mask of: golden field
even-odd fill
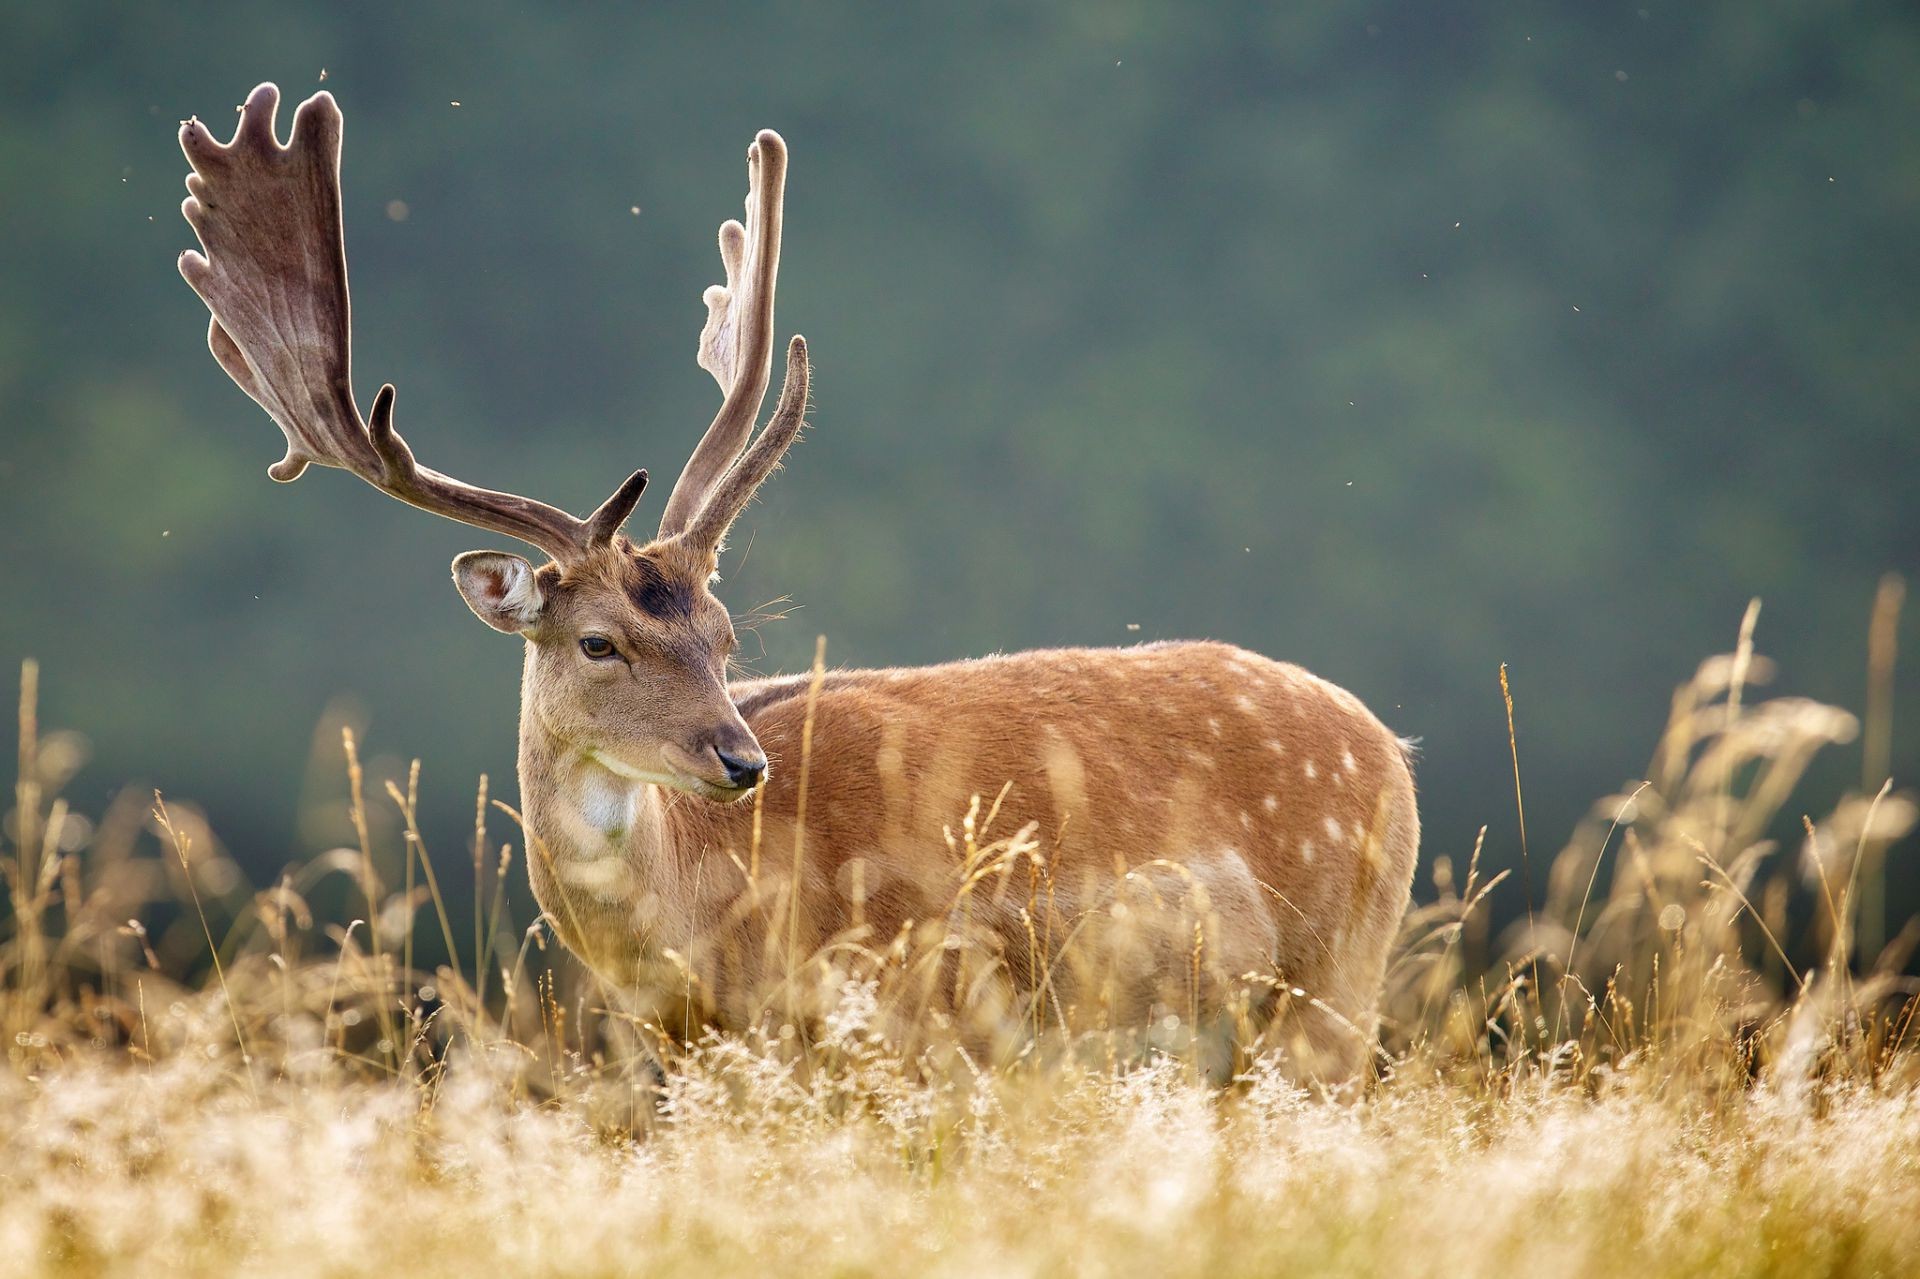
[[[792,963],[751,1036],[685,1035],[632,1014],[505,904],[504,884],[524,872],[517,826],[482,793],[469,849],[431,854],[411,819],[417,772],[380,785],[352,754],[337,808],[349,842],[265,885],[250,885],[195,812],[171,799],[131,795],[92,819],[71,813],[58,796],[83,747],[36,723],[33,668],[23,681],[18,782],[8,823],[0,975],[9,1065],[0,1075],[0,1269],[19,1274],[1193,1274],[1905,1274],[1920,1270],[1920,1072],[1909,958],[1920,930],[1880,920],[1884,860],[1915,823],[1915,803],[1890,785],[1810,798],[1803,774],[1817,754],[1865,747],[1864,777],[1884,765],[1886,660],[1863,717],[1801,699],[1767,696],[1750,613],[1737,647],[1680,689],[1644,779],[1610,793],[1551,855],[1532,849],[1532,917],[1496,931],[1479,850],[1429,845],[1387,989],[1375,1069],[1363,1084],[1324,1090],[1285,1076],[1285,1024],[1238,1049],[1230,1083],[1203,1078],[1170,988],[1164,1018],[1145,1038],[996,998],[929,1000],[926,955],[955,947],[924,935],[886,947],[850,939]],[[970,884],[1043,874],[1037,852],[955,816],[955,851]]]

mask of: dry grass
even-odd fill
[[[1231,1087],[1203,1083],[1175,1025],[1153,1047],[1037,1022],[1032,1007],[994,1004],[994,1036],[925,1000],[923,939],[886,949],[842,945],[792,962],[757,1034],[683,1041],[623,1012],[566,958],[506,919],[501,890],[516,854],[487,831],[484,793],[467,857],[479,904],[455,917],[413,818],[415,775],[396,780],[386,805],[352,758],[345,846],[254,891],[191,810],[129,797],[91,823],[56,798],[80,757],[75,738],[39,732],[27,669],[0,938],[0,1003],[11,1068],[0,1072],[0,1254],[10,1272],[103,1273],[680,1273],[1539,1274],[1906,1274],[1920,1257],[1920,1073],[1907,962],[1917,927],[1862,952],[1886,850],[1915,823],[1914,803],[1887,787],[1841,796],[1791,850],[1770,843],[1815,753],[1856,736],[1847,712],[1797,699],[1758,700],[1750,614],[1735,654],[1709,661],[1679,693],[1645,781],[1602,801],[1551,864],[1530,921],[1493,937],[1478,850],[1457,862],[1435,851],[1391,973],[1375,1077],[1332,1097],[1294,1087],[1266,1051],[1243,1053]],[[1013,874],[1017,858],[962,838],[956,853],[986,873]],[[1869,706],[1868,767],[1885,736]],[[427,949],[453,960],[423,972]]]

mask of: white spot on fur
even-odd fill
[[[1287,752],[1285,745],[1277,739],[1269,739],[1266,743],[1267,748],[1277,755],[1283,755]]]
[[[1251,829],[1253,823],[1251,814],[1243,809],[1239,814],[1240,823],[1244,829]]]
[[[632,808],[626,794],[611,788],[583,787],[580,792],[580,810],[583,818],[590,828],[609,836],[629,828]]]
[[[1330,840],[1337,844],[1343,839],[1345,832],[1340,822],[1330,816],[1325,821],[1324,825]]]
[[[1318,771],[1315,762],[1311,760],[1307,760],[1304,764],[1303,768],[1304,776],[1310,780],[1316,779],[1318,775]]]
[[[1302,840],[1300,847],[1300,856],[1303,863],[1311,863],[1315,856],[1315,846],[1311,840]]]
[[[1078,752],[1055,736],[1049,740],[1042,754],[1042,763],[1047,775],[1049,788],[1057,807],[1064,813],[1070,814],[1085,810],[1085,766]]]
[[[1189,753],[1196,764],[1203,768],[1212,769],[1217,765],[1212,756],[1203,752],[1196,751]]]
[[[610,774],[587,769],[569,790],[572,804],[567,813],[570,840],[574,854],[588,856],[612,851],[611,844],[623,838],[635,823],[641,789]]]
[[[1236,696],[1234,700],[1237,708],[1245,712],[1252,713],[1255,708],[1252,699],[1246,695],[1242,694]]]
[[[1276,812],[1279,806],[1277,795],[1269,794],[1262,800],[1263,806],[1267,812],[1271,813]]]
[[[610,857],[592,860],[570,859],[556,862],[556,870],[569,884],[607,899],[618,899],[630,892],[631,867],[622,859]]]
[[[1215,736],[1221,735],[1222,731],[1222,727],[1220,721],[1216,718],[1210,717],[1207,721],[1209,731]]]
[[[1342,771],[1351,772],[1355,770],[1357,763],[1355,756],[1350,748],[1343,749],[1342,762]]]

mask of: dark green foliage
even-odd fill
[[[1639,772],[1672,688],[1702,654],[1725,650],[1750,595],[1768,599],[1759,637],[1792,688],[1859,708],[1873,583],[1920,548],[1920,26],[1902,5],[1650,6],[1346,5],[651,6],[581,13],[500,7],[12,6],[1,58],[0,531],[6,550],[0,660],[43,659],[48,721],[81,726],[97,743],[96,786],[138,775],[209,802],[216,825],[264,867],[282,860],[311,725],[337,693],[371,709],[373,746],[429,760],[429,820],[456,836],[471,774],[511,772],[517,651],[467,618],[445,567],[472,539],[329,471],[274,487],[279,435],[206,356],[204,310],[178,278],[181,116],[219,122],[260,78],[302,98],[325,76],[347,113],[346,188],[362,400],[385,378],[403,390],[406,434],[429,465],[585,510],[637,465],[673,476],[717,402],[693,358],[718,219],[737,211],[752,130],[779,127],[794,151],[779,327],[812,340],[816,427],[736,530],[724,598],[738,611],[790,593],[805,611],[765,630],[764,670],[802,667],[823,630],[835,662],[920,661],[1039,644],[1210,635],[1300,661],[1356,690],[1400,731],[1421,735],[1428,849],[1462,856],[1483,821],[1494,861],[1516,855],[1498,663],[1512,663],[1535,848],[1557,842],[1596,791]],[[1909,679],[1896,716],[1895,775],[1920,775],[1920,681]]]

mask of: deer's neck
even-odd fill
[[[671,855],[671,838],[659,790],[652,784],[623,777],[588,756],[560,751],[530,751],[522,742],[522,789],[531,823],[555,860],[582,867],[606,863],[656,864]],[[592,876],[582,873],[575,880],[584,884]]]
[[[523,685],[519,749],[519,780],[527,832],[528,875],[536,898],[567,945],[606,977],[622,984],[632,979],[650,952],[675,939],[661,934],[668,921],[646,905],[662,900],[661,890],[678,880],[678,854],[665,800],[656,785],[618,775],[579,744],[551,730],[541,720]]]

